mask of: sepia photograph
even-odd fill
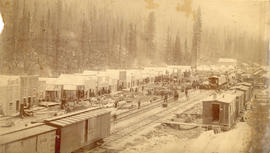
[[[270,48],[270,0],[0,0],[0,153],[270,153]]]

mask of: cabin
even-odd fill
[[[110,88],[112,93],[117,91],[118,89],[119,75],[119,70],[113,69],[108,69],[110,70],[106,70],[106,72],[109,76],[109,86]]]
[[[97,75],[97,91],[98,95],[101,95],[106,94],[111,90],[109,84],[109,76],[107,72],[105,71],[99,71]]]
[[[14,115],[19,112],[20,108],[20,78],[16,76],[0,76],[0,114],[7,116]]]
[[[119,70],[119,74],[118,87],[118,91],[124,89],[128,88],[127,87],[127,74],[126,70]]]
[[[203,119],[203,124],[217,125],[222,127],[222,128],[226,130],[231,128],[234,125],[237,118],[236,112],[238,111],[236,105],[236,96],[232,94],[223,93],[223,94],[211,96],[203,101],[203,115],[202,113]]]
[[[61,98],[62,87],[63,86],[58,83],[58,78],[39,78],[40,85],[40,89],[41,89],[43,85],[43,80],[45,83],[44,94],[43,93],[42,99],[44,99],[46,101],[55,102],[59,102]]]
[[[38,95],[39,95],[38,91],[39,85],[38,76],[36,75],[22,75],[24,76],[20,76],[20,86],[21,102],[22,102],[26,105],[30,105],[38,104]]]
[[[58,84],[63,86],[62,93],[61,97],[68,101],[73,101],[81,99],[84,99],[85,81],[87,78],[88,77],[78,75],[76,74],[61,74],[61,75],[58,79]]]
[[[218,65],[231,66],[237,66],[237,60],[236,59],[224,58],[219,58],[218,61]]]

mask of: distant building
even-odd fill
[[[229,65],[236,66],[237,64],[237,60],[235,59],[225,58],[221,58],[218,60],[218,64],[220,65],[229,66]]]

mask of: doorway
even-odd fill
[[[219,121],[220,111],[219,113],[220,109],[220,105],[218,104],[212,104],[212,111],[213,121]]]
[[[19,100],[17,100],[16,103],[16,112],[20,111],[19,110]]]

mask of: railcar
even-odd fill
[[[219,126],[223,129],[226,130],[230,129],[236,122],[238,109],[236,106],[236,96],[231,94],[227,94],[223,93],[224,94],[218,95],[215,97],[211,97],[203,101],[203,124],[205,124],[210,125],[208,124]]]
[[[57,153],[63,153],[76,151],[82,147],[90,145],[94,145],[110,135],[111,113],[107,111],[100,109],[94,109],[90,108],[90,109],[83,110],[44,120],[44,123],[39,123],[33,124],[27,127],[23,127],[19,129],[10,130],[4,133],[0,133],[0,153],[19,152],[44,153],[44,152]]]

